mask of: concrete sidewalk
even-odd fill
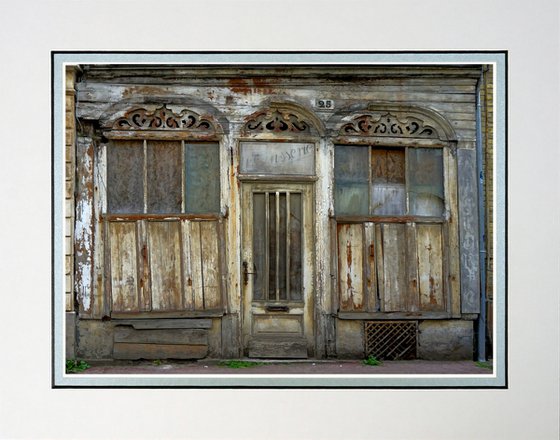
[[[91,367],[79,374],[124,374],[128,375],[141,374],[267,374],[476,374],[483,375],[492,373],[491,362],[487,363],[490,368],[483,367],[472,361],[431,361],[421,360],[399,361],[384,361],[379,365],[375,366],[365,365],[362,360],[277,360],[243,359],[240,368],[238,361],[205,360],[201,361],[133,361],[91,362]]]

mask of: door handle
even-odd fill
[[[255,275],[257,274],[256,269],[256,267],[253,263],[253,272],[249,272],[248,269],[248,264],[245,260],[242,265],[243,265],[243,283],[245,286],[249,283],[248,282],[249,275]]]

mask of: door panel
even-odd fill
[[[242,269],[244,318],[243,331],[246,354],[253,357],[305,357],[313,350],[312,299],[313,271],[312,242],[312,186],[308,184],[280,184],[248,183],[243,185],[243,226]]]

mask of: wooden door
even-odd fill
[[[304,358],[313,354],[313,253],[312,184],[245,183],[242,192],[242,229],[241,274],[243,298],[243,331],[245,355],[251,357],[290,358]]]

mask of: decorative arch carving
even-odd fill
[[[411,116],[405,116],[402,120],[395,114],[389,112],[380,116],[369,114],[359,115],[355,117],[349,122],[342,126],[339,134],[344,135],[385,136],[426,138],[429,139],[434,138],[438,138],[437,130],[433,127],[424,123],[421,119]]]
[[[315,135],[322,132],[322,125],[318,118],[306,111],[302,111],[297,105],[291,104],[273,104],[268,108],[257,112],[247,117],[242,132],[247,135],[270,134],[303,135]]]
[[[381,104],[371,104],[364,111],[347,116],[343,116],[337,130],[337,135],[345,137],[351,136],[370,137],[385,137],[451,141],[457,140],[454,131],[450,124],[438,113],[432,110],[413,106],[398,106],[394,104],[385,105]]]
[[[210,118],[206,117],[187,109],[182,110],[180,113],[175,113],[164,105],[152,111],[142,108],[136,108],[125,113],[123,117],[118,118],[112,125],[112,130],[169,130],[186,131],[198,133],[213,133],[217,132],[216,125]]]

